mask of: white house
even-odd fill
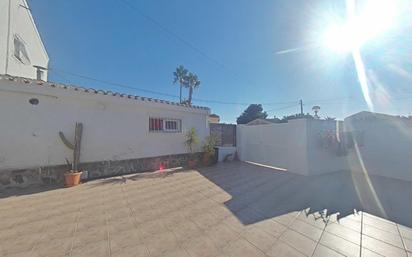
[[[160,162],[169,162],[170,166],[178,166],[185,162],[187,157],[187,150],[184,144],[186,131],[191,128],[195,128],[201,141],[209,134],[208,118],[211,111],[205,107],[188,106],[167,101],[84,88],[61,85],[53,83],[22,78],[0,75],[0,186],[33,183],[38,183],[40,179],[60,176],[61,169],[53,166],[65,164],[65,158],[72,159],[72,151],[65,146],[59,137],[59,131],[63,132],[67,138],[73,139],[75,122],[83,122],[83,133],[80,162],[86,164],[82,168],[89,171],[91,177],[100,177],[159,168]],[[16,179],[12,177],[20,174]]]
[[[47,71],[49,59],[46,51],[32,16],[26,0],[0,0],[0,74],[9,74],[9,75],[41,80],[47,81]]]
[[[157,169],[161,167],[184,165],[189,157],[184,142],[187,129],[195,128],[201,141],[209,134],[208,118],[211,110],[204,107],[188,106],[167,101],[52,83],[47,82],[48,56],[36,27],[26,0],[0,0],[0,176],[0,188],[58,182],[62,180],[62,174],[67,168],[64,164],[72,158],[72,152],[64,145],[59,136],[59,132],[63,132],[67,138],[73,138],[75,123],[80,121],[83,125],[83,134],[80,160],[82,169],[88,171],[88,178],[94,178]]]

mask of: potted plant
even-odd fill
[[[217,139],[216,135],[213,134],[205,138],[205,140],[203,146],[203,163],[205,166],[209,166],[213,164],[214,164],[215,156],[215,147],[217,140]]]
[[[75,129],[74,144],[67,140],[63,133],[59,131],[59,135],[62,141],[65,145],[67,147],[73,151],[73,162],[70,162],[66,157],[66,162],[68,165],[68,170],[64,173],[65,181],[65,186],[68,187],[72,187],[77,185],[80,184],[80,180],[82,172],[79,168],[80,152],[82,133],[83,128],[82,123],[76,123]]]
[[[197,166],[197,161],[195,157],[195,149],[196,147],[199,143],[199,139],[196,132],[195,128],[191,128],[190,130],[186,132],[185,137],[185,145],[189,152],[188,167],[191,169]]]

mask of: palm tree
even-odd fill
[[[190,105],[192,104],[192,100],[193,90],[196,89],[200,86],[201,82],[196,75],[190,72],[187,76],[186,80],[187,80],[186,88],[187,86],[189,89],[189,95],[188,104]]]
[[[187,85],[187,79],[186,81],[188,71],[189,70],[185,69],[183,65],[181,65],[177,67],[175,72],[173,72],[174,78],[173,84],[176,84],[178,81],[180,85],[180,103],[182,103],[182,87]]]

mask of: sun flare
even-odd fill
[[[388,30],[393,26],[397,13],[397,8],[396,1],[384,0],[367,0],[363,6],[356,6],[355,0],[346,0],[347,16],[344,22],[332,22],[325,30],[322,41],[324,46],[328,49],[337,52],[349,53],[360,48],[369,41],[377,37]]]

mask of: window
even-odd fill
[[[37,69],[36,74],[37,81],[38,80],[43,80],[44,74],[44,73],[41,69]]]
[[[149,118],[149,131],[152,132],[181,132],[181,120],[176,119],[162,118],[151,118],[153,117]]]
[[[15,58],[25,64],[29,64],[30,62],[30,60],[27,53],[25,44],[24,43],[17,35],[15,35],[14,40],[14,54]]]

